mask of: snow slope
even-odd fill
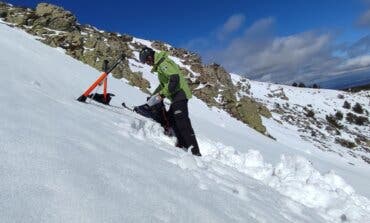
[[[190,112],[203,157],[194,157],[174,147],[174,139],[163,135],[160,126],[127,110],[92,104],[82,104],[75,100],[90,83],[98,76],[99,72],[67,56],[61,51],[44,45],[22,31],[0,24],[0,71],[4,80],[0,83],[1,116],[0,127],[0,222],[342,222],[367,222],[370,218],[370,201],[356,192],[368,196],[363,188],[369,185],[369,169],[361,166],[347,166],[334,156],[322,154],[309,154],[300,149],[279,143],[263,136],[232,118],[226,112],[208,108],[201,100],[193,99],[190,104]],[[129,105],[139,104],[145,101],[146,94],[122,81],[109,78],[109,90],[117,95],[111,103],[118,106],[123,100]],[[140,68],[147,76],[151,75],[145,67]]]
[[[198,119],[192,120],[197,122],[206,118],[210,123],[197,125],[204,131],[208,133],[207,137],[217,142],[221,137],[223,144],[232,145],[240,151],[245,152],[258,145],[258,149],[269,163],[276,164],[280,161],[283,154],[291,154],[303,156],[309,159],[320,171],[327,172],[333,169],[349,181],[353,183],[357,191],[370,198],[370,190],[368,190],[370,183],[370,170],[368,164],[361,159],[349,154],[354,152],[358,154],[363,155],[362,151],[351,150],[344,148],[333,142],[327,139],[317,143],[313,140],[308,140],[302,137],[302,133],[298,127],[285,122],[276,113],[272,113],[274,119],[270,119],[263,118],[264,125],[267,127],[268,131],[281,144],[271,143],[263,136],[253,131],[251,132],[249,128],[245,129],[245,125],[239,122],[231,121],[228,115],[225,117],[219,118],[211,113],[205,113],[208,109],[196,104],[193,109],[197,111],[190,114],[196,116],[200,114]],[[304,116],[303,120],[308,119],[304,115],[302,107],[311,104],[313,109],[317,112],[316,117],[325,119],[325,113],[332,113],[336,108],[340,108],[341,103],[346,99],[352,103],[355,101],[361,103],[365,109],[370,110],[369,95],[363,94],[352,94],[333,90],[317,89],[304,89],[287,86],[248,80],[239,75],[231,74],[231,78],[236,86],[237,82],[249,85],[250,90],[248,96],[266,105],[270,110],[274,109],[275,103],[287,103],[294,108],[293,114],[300,114]],[[130,66],[131,70],[141,72],[150,83],[153,91],[158,84],[157,78],[150,72],[151,67],[140,63],[134,60],[130,60]],[[360,132],[366,135],[370,135],[370,126],[355,127],[342,123],[355,131]],[[273,94],[280,91],[284,93],[289,97],[288,101],[282,99],[278,97],[269,98],[267,94]],[[174,57],[170,57],[182,67],[186,68],[196,76],[201,74],[193,72],[188,65],[183,64],[181,59]],[[142,39],[134,38],[133,42],[151,47],[152,42]],[[321,143],[325,143],[328,147],[328,149],[319,150]],[[338,99],[337,94],[343,94],[345,99]],[[229,131],[230,134],[224,135],[223,131]],[[221,135],[219,129],[220,127],[224,128]],[[281,121],[281,124],[275,121],[274,118]],[[213,128],[209,128],[210,124],[216,126]],[[241,90],[240,94],[247,94]],[[138,52],[135,52],[137,58],[138,60]],[[246,83],[240,80],[245,79]],[[328,132],[323,133],[328,136]],[[221,113],[225,112],[214,110]],[[216,130],[210,134],[212,130]]]
[[[353,183],[357,191],[369,197],[370,193],[368,189],[370,184],[369,177],[369,167],[362,157],[369,157],[369,147],[364,145],[351,149],[346,148],[334,142],[336,138],[343,138],[354,142],[356,135],[362,135],[365,139],[370,140],[370,126],[366,124],[361,126],[348,123],[345,119],[338,121],[343,127],[338,134],[334,131],[330,131],[326,128],[327,124],[325,117],[327,115],[334,115],[337,110],[345,114],[352,111],[342,107],[344,101],[348,101],[353,105],[359,102],[365,110],[370,111],[370,92],[351,93],[340,91],[324,89],[319,89],[299,88],[290,86],[267,83],[249,80],[240,76],[235,74],[230,74],[235,85],[242,84],[246,90],[241,90],[238,94],[251,97],[268,107],[272,114],[272,119],[263,118],[263,122],[266,127],[268,132],[280,143],[292,149],[305,153],[302,155],[314,162],[316,167],[324,172],[328,168],[324,166],[330,162],[329,166],[341,175]],[[307,118],[305,109],[313,110],[315,114],[315,118]],[[356,183],[359,178],[366,180],[360,183]]]

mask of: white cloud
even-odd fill
[[[274,32],[275,28],[275,19],[271,17],[267,17],[259,20],[250,25],[241,35],[231,38],[231,35],[224,35],[224,37],[229,37],[220,41],[219,36],[212,35],[200,38],[190,41],[193,50],[196,49],[201,50],[204,61],[208,62],[216,62],[225,67],[228,71],[245,75],[252,79],[264,81],[283,83],[302,82],[316,82],[329,78],[344,76],[356,75],[370,73],[370,66],[369,62],[370,58],[370,36],[366,36],[350,46],[346,44],[338,44],[335,40],[336,36],[329,32],[309,31],[286,36],[279,36]],[[228,22],[234,20],[232,15],[225,24],[223,24],[219,30],[224,30],[224,33],[229,33],[241,28],[243,22],[235,22],[236,20],[241,21],[243,19],[237,19],[233,22]]]
[[[353,58],[344,61],[344,63],[339,66],[338,69],[339,70],[343,72],[350,71],[360,71],[365,70],[370,68],[370,55],[364,55]]]
[[[261,51],[249,57],[249,66],[252,72],[254,70],[259,71],[263,73],[277,72],[281,69],[287,72],[298,69],[304,64],[312,60],[311,58],[320,53],[325,47],[328,43],[330,39],[329,35],[324,35],[316,36],[311,33],[301,33],[303,34],[294,35],[286,37],[275,38],[261,49]]]
[[[359,67],[370,66],[370,55],[364,55],[362,56],[361,56],[347,60],[346,62],[346,66],[354,67],[354,66],[356,67],[361,66]]]
[[[370,57],[369,52],[364,51],[368,42],[368,38],[363,38],[356,43],[351,48],[334,45],[335,40],[333,35],[329,33],[323,33],[315,31],[310,31],[287,36],[276,36],[274,33],[274,26],[275,22],[273,18],[269,17],[255,22],[248,28],[247,28],[242,36],[232,39],[228,45],[222,49],[212,50],[206,53],[207,61],[215,61],[223,65],[231,72],[243,74],[252,79],[282,83],[291,83],[295,81],[312,82],[332,76],[356,74],[360,71],[370,71]],[[358,54],[351,58],[346,58],[345,55],[350,55],[349,50]],[[344,52],[344,56],[334,56],[337,51]]]
[[[268,17],[259,20],[255,22],[245,31],[245,35],[250,38],[250,37],[254,37],[258,35],[266,35],[271,29],[275,22],[274,18],[270,17]]]
[[[183,48],[192,50],[195,49],[205,49],[211,47],[210,44],[209,39],[201,37],[197,38],[196,38],[189,41],[185,44],[183,44]]]
[[[285,82],[289,81],[299,73],[303,73],[308,74],[314,71],[314,67],[310,67],[310,65],[318,63],[318,59],[326,55],[328,51],[328,47],[331,37],[329,34],[318,34],[314,32],[307,32],[284,37],[274,37],[273,32],[274,18],[265,18],[254,23],[245,32],[243,36],[232,40],[226,49],[210,52],[208,55],[213,57],[216,61],[224,65],[228,70],[242,74],[246,74],[251,78],[263,80],[267,80],[281,82]]]
[[[235,14],[231,16],[228,19],[222,26],[217,33],[218,38],[221,40],[225,39],[228,35],[238,30],[243,24],[245,20],[245,16],[242,14]]]
[[[370,52],[370,35],[366,35],[368,36],[363,37],[347,49],[347,52],[350,57],[355,57],[361,55],[366,54]]]

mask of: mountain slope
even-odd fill
[[[123,52],[128,56],[128,60],[123,62],[114,70],[113,75],[117,78],[125,78],[131,85],[139,87],[143,92],[149,93],[158,84],[155,77],[150,73],[150,68],[138,63],[137,54],[144,45],[159,50],[167,51],[172,59],[180,66],[195,96],[211,107],[219,108],[263,134],[275,139],[289,147],[305,147],[298,149],[307,153],[318,149],[339,155],[341,164],[360,166],[364,163],[370,163],[370,140],[368,136],[370,132],[369,117],[370,104],[368,104],[369,96],[361,93],[351,94],[335,91],[316,89],[307,89],[250,81],[237,75],[230,74],[219,64],[203,64],[200,56],[184,49],[180,49],[159,41],[151,41],[139,39],[129,35],[103,31],[92,26],[79,24],[76,17],[70,12],[51,4],[41,3],[34,9],[13,6],[0,2],[0,16],[12,26],[20,28],[35,36],[45,44],[63,49],[65,53],[93,67],[101,70],[103,59],[113,60]],[[351,106],[362,106],[364,111],[354,114],[353,109],[343,109],[342,104],[348,101]],[[361,189],[361,193],[368,193],[366,189]]]
[[[335,153],[345,158],[350,162],[349,157],[360,159],[370,164],[369,154],[370,150],[370,128],[368,120],[370,107],[370,91],[364,91],[356,93],[351,93],[333,90],[301,88],[260,82],[248,80],[232,73],[233,82],[238,86],[244,86],[237,95],[248,95],[264,105],[271,111],[272,119],[263,121],[270,134],[274,136],[279,141],[284,142],[286,139],[279,139],[279,129],[285,132],[284,129],[288,129],[296,135],[293,140],[289,140],[288,144],[295,140],[304,141],[310,144],[310,149],[318,149],[329,152]]]
[[[231,74],[231,79],[239,91],[235,93],[235,97],[239,99],[246,95],[264,105],[271,111],[272,119],[263,118],[263,123],[266,127],[268,132],[280,143],[285,145],[276,147],[275,143],[262,144],[258,149],[267,161],[275,164],[279,162],[282,154],[298,154],[306,157],[313,162],[322,171],[328,171],[333,169],[352,182],[360,182],[355,184],[356,190],[369,197],[370,193],[367,188],[370,184],[368,164],[365,162],[369,154],[368,150],[369,146],[363,143],[369,141],[370,125],[359,126],[348,123],[344,120],[340,121],[345,127],[341,130],[343,135],[350,140],[355,141],[357,137],[361,137],[360,147],[349,149],[335,143],[336,138],[344,136],[337,136],[337,130],[330,126],[325,119],[325,115],[335,113],[339,107],[345,115],[348,110],[340,107],[345,99],[352,103],[359,102],[365,109],[370,110],[368,102],[369,93],[365,92],[354,94],[331,90],[319,89],[305,89],[267,83],[252,81],[235,74]],[[210,137],[215,141],[221,138],[223,142],[232,145],[240,151],[246,152],[262,142],[270,142],[260,135],[246,131],[239,125],[242,123],[226,122],[227,118],[220,120],[210,115],[209,121],[216,124],[215,128],[202,128],[203,124],[199,126],[204,132],[213,133]],[[150,83],[154,88],[158,85],[158,81],[150,71],[151,67],[140,63],[135,59],[129,59],[130,70],[141,73]],[[134,37],[133,43],[150,47],[154,43]],[[306,115],[305,107],[309,107],[317,113],[315,117],[309,119]],[[227,137],[213,132],[213,130],[218,131],[219,127],[231,133]],[[182,67],[186,67],[183,60],[173,56],[171,58]],[[195,106],[196,111],[191,115],[204,114],[200,119],[204,119],[209,114],[205,114]],[[318,132],[316,137],[312,137],[312,132],[306,129],[313,129]],[[281,104],[281,110],[276,109],[276,104]],[[134,52],[137,59],[139,52]],[[344,97],[338,99],[338,94]],[[195,77],[202,75],[195,73]],[[246,115],[251,115],[247,110]],[[296,123],[291,121],[296,119]],[[245,138],[249,140],[239,140]]]
[[[218,109],[211,109],[195,98],[190,104],[191,117],[198,136],[203,158],[196,158],[173,147],[174,139],[164,136],[160,127],[151,121],[125,110],[80,103],[74,99],[99,75],[99,72],[65,55],[63,51],[47,47],[22,31],[0,24],[0,70],[4,78],[0,85],[0,98],[2,102],[0,136],[0,222],[9,222],[192,222],[338,222],[347,220],[353,222],[365,222],[370,216],[370,201],[355,192],[359,185],[366,185],[368,181],[360,175],[368,176],[368,169],[360,169],[361,165],[349,167],[319,154],[306,154],[299,149],[295,150],[260,134]],[[109,87],[116,96],[111,103],[117,105],[124,99],[130,106],[145,101],[146,94],[122,81],[110,78]],[[322,169],[332,169],[342,173],[355,172],[350,182],[355,185],[355,190],[333,171],[322,175],[302,156],[306,156]]]

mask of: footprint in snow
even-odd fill
[[[38,88],[41,88],[41,83],[35,80],[34,80],[30,82],[30,84]]]

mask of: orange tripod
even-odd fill
[[[95,82],[80,96],[77,100],[81,102],[85,102],[90,93],[99,85],[103,82],[103,88],[104,100],[107,101],[107,78],[109,74],[112,70],[116,68],[118,64],[122,62],[126,56],[125,55],[123,53],[113,66],[109,69],[108,68],[108,61],[106,60],[104,61],[103,68],[104,71],[103,72]]]

